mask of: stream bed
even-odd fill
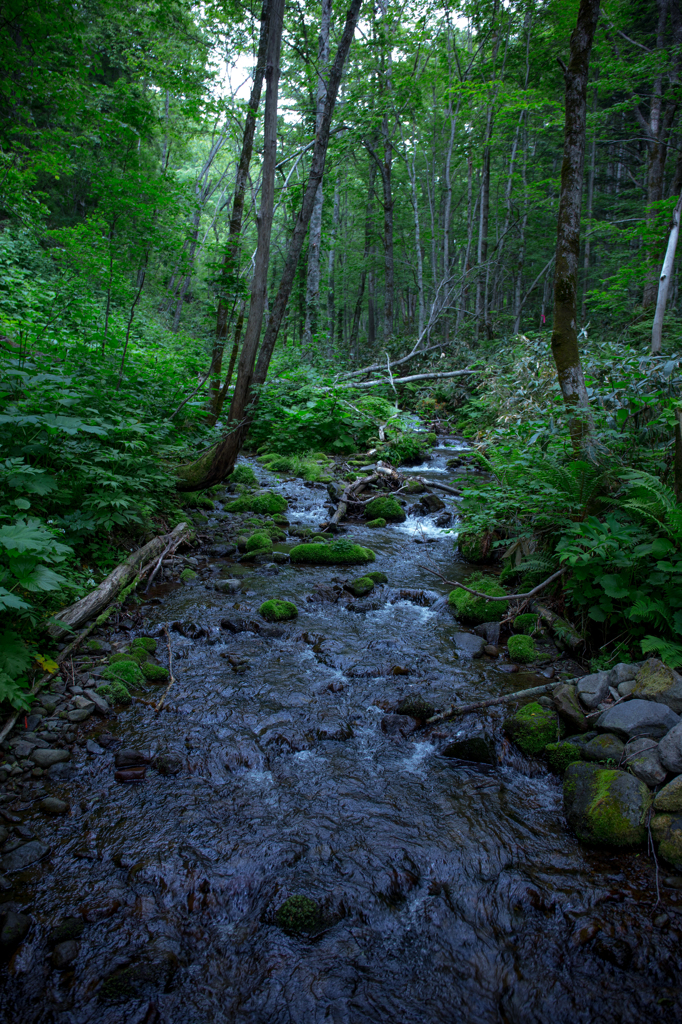
[[[522,757],[502,737],[503,708],[473,713],[433,729],[411,731],[391,716],[402,697],[417,692],[436,708],[547,682],[529,673],[507,674],[500,660],[463,657],[455,641],[459,627],[444,599],[450,588],[429,570],[460,580],[471,570],[456,554],[441,511],[377,531],[352,521],[346,534],[377,553],[371,569],[386,573],[389,582],[357,602],[343,598],[342,581],[363,575],[361,568],[237,564],[204,548],[196,581],[159,583],[149,591],[140,624],[108,634],[113,645],[141,634],[158,636],[158,660],[166,665],[164,624],[168,624],[175,680],[160,714],[143,701],[118,711],[115,719],[88,719],[66,768],[26,788],[0,808],[50,849],[43,861],[6,877],[0,903],[31,918],[30,932],[7,964],[0,981],[0,1019],[8,1024],[503,1024],[619,1024],[680,1020],[682,893],[646,853],[583,849],[564,824],[560,781],[538,761]],[[256,467],[259,479],[287,496],[289,522],[315,526],[326,518],[326,487],[272,477]],[[121,747],[171,755],[181,770],[165,775],[150,768],[140,784],[115,781],[114,754]],[[296,602],[299,618],[274,630],[230,632],[220,620],[253,619],[261,602],[272,596]],[[276,913],[288,896],[307,895],[322,908],[319,929],[304,935],[290,934],[279,926]],[[442,756],[448,741],[479,734],[495,745],[498,765],[476,764]],[[75,956],[58,970],[51,953],[57,928],[66,936],[71,921]],[[418,472],[440,478],[458,443],[450,438]],[[70,813],[48,819],[36,805],[47,793],[68,801]],[[243,580],[237,594],[218,593],[211,583],[227,570]],[[204,532],[220,534],[227,514],[217,513]],[[110,745],[90,753],[85,741],[106,735]],[[456,498],[445,498],[448,511],[456,514]]]

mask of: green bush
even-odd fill
[[[455,609],[459,618],[463,621],[478,624],[489,621],[500,621],[507,612],[508,601],[488,601],[484,598],[476,596],[460,588],[456,588],[449,593],[448,604]],[[503,597],[505,593],[504,589],[493,579],[487,578],[480,574],[475,574],[466,581],[466,586],[481,593],[494,597]]]
[[[290,559],[293,564],[328,565],[340,564],[344,565],[363,564],[375,561],[375,553],[369,549],[345,539],[341,539],[328,544],[316,543],[304,543],[292,548],[290,552]]]
[[[537,656],[537,652],[533,638],[531,636],[523,634],[515,634],[509,638],[507,645],[509,654],[512,659],[522,664],[532,662]]]
[[[365,507],[365,517],[371,521],[382,518],[389,522],[404,522],[406,519],[406,514],[396,499],[390,496],[378,496],[370,501]]]
[[[270,515],[284,512],[287,507],[287,500],[281,495],[268,491],[252,494],[246,494],[224,506],[227,512],[253,512]]]
[[[271,599],[264,602],[259,608],[259,612],[268,622],[277,622],[290,620],[298,617],[298,610],[295,604],[291,602],[278,599]]]

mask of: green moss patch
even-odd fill
[[[126,652],[120,652],[112,654],[109,659],[109,664],[113,665],[126,662],[132,662],[139,665],[148,659],[145,651],[131,651]]]
[[[185,492],[182,496],[182,505],[186,508],[201,508],[211,510],[215,510],[215,502],[203,492]]]
[[[256,476],[253,470],[249,465],[242,464],[235,467],[229,478],[230,482],[239,483],[248,486],[257,486],[257,481]]]
[[[448,600],[449,605],[455,609],[458,616],[462,621],[478,624],[485,622],[501,620],[506,613],[508,606],[508,601],[488,601],[482,597],[478,597],[460,588],[457,588],[450,593]],[[494,580],[475,574],[466,581],[466,586],[485,594],[497,597],[505,597],[505,590]]]
[[[372,571],[363,575],[368,578],[372,580],[376,584],[388,584],[388,578],[386,574],[382,572],[378,571]]]
[[[125,683],[120,679],[116,678],[112,678],[108,684],[101,685],[97,689],[97,693],[105,697],[114,705],[127,705],[131,703],[132,699],[129,691]]]
[[[363,576],[352,581],[348,584],[348,588],[355,597],[364,597],[372,591],[374,587],[374,581],[368,576]]]
[[[562,775],[568,766],[570,764],[581,760],[581,753],[579,747],[575,744],[564,742],[555,742],[546,744],[544,753],[547,758],[550,768],[557,774]]]
[[[181,573],[179,578],[183,582],[188,582],[197,579],[197,574],[194,570],[187,566]]]
[[[225,509],[230,512],[253,512],[270,515],[284,512],[287,507],[287,500],[281,495],[268,491],[251,494],[246,494],[235,500],[225,505]]]
[[[540,754],[549,743],[556,742],[558,729],[558,720],[554,712],[542,706],[535,701],[526,705],[505,721],[504,730],[523,752],[530,755]]]
[[[95,653],[103,651],[103,647],[100,641],[93,639],[91,639],[86,641],[84,645],[84,649],[90,652]]]
[[[404,522],[406,519],[406,515],[403,509],[396,499],[390,496],[378,496],[370,501],[365,507],[365,516],[367,520],[373,521],[379,518],[383,518],[388,522]]]
[[[582,762],[572,764],[567,767],[564,779],[564,803],[567,819],[581,841],[592,844],[620,847],[636,846],[645,841],[647,833],[646,818],[651,802],[651,795],[646,784],[627,772],[600,767]]]
[[[290,555],[291,562],[295,564],[324,565],[333,565],[340,564],[345,565],[364,564],[375,561],[375,553],[370,549],[344,539],[327,544],[317,543],[306,543],[298,545],[291,550]]]
[[[290,620],[298,617],[298,610],[295,604],[291,602],[278,599],[270,599],[262,604],[259,609],[259,613],[269,622],[277,622]]]
[[[295,895],[288,898],[277,911],[275,919],[279,927],[288,932],[296,934],[311,932],[319,927],[321,915],[319,906],[315,901],[305,895]]]
[[[165,683],[169,678],[169,673],[168,669],[148,661],[147,663],[140,665],[141,671],[146,680],[153,683]]]
[[[535,632],[537,625],[538,618],[536,614],[532,613],[525,613],[515,617],[513,621],[513,628],[515,633],[531,635]]]
[[[143,636],[135,639],[131,646],[131,650],[141,649],[151,654],[155,653],[157,648],[157,640],[152,637]]]
[[[129,687],[141,686],[144,682],[144,678],[139,664],[133,661],[122,661],[109,665],[102,671],[102,678],[108,681],[120,681]]]
[[[380,517],[366,523],[366,527],[374,529],[382,528],[386,527],[387,523],[386,519]]]
[[[509,638],[507,646],[510,657],[514,660],[523,664],[533,661],[537,656],[537,652],[534,641],[532,637],[524,634],[515,634]]]
[[[272,542],[269,535],[264,531],[257,531],[248,538],[246,544],[246,551],[252,553],[256,552],[260,553],[272,551]]]

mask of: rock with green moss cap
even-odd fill
[[[403,493],[412,495],[425,493],[426,489],[425,485],[416,480],[408,480],[403,487]]]
[[[368,576],[362,576],[348,583],[346,588],[356,597],[363,597],[370,593],[374,587],[374,581]]]
[[[319,927],[321,915],[319,906],[315,901],[305,895],[295,895],[288,898],[277,911],[275,919],[280,928],[294,934],[313,932]]]
[[[124,681],[118,678],[112,678],[109,683],[99,686],[96,692],[105,697],[112,705],[127,705],[131,703],[132,699],[129,691]]]
[[[251,554],[270,552],[273,548],[272,542],[267,532],[263,531],[257,531],[248,538],[246,544],[246,552]]]
[[[287,501],[283,496],[269,491],[247,494],[225,505],[227,512],[253,512],[270,515],[284,512],[287,507]]]
[[[458,587],[450,593],[448,600],[449,605],[454,608],[458,616],[462,621],[477,624],[501,620],[507,612],[508,601],[488,601],[483,597],[476,596]],[[505,591],[496,580],[476,575],[467,579],[466,586],[481,593],[499,598],[505,596]]]
[[[236,466],[231,474],[229,479],[231,483],[239,483],[248,486],[257,486],[257,480],[253,469],[249,466],[245,464],[241,464]]]
[[[631,691],[632,696],[665,704],[678,714],[682,714],[682,676],[674,670],[670,668],[657,659],[648,659],[637,673],[634,686]]]
[[[538,616],[533,613],[525,613],[515,617],[513,621],[513,628],[515,633],[531,635],[535,632],[538,620]]]
[[[108,663],[112,665],[127,662],[133,662],[139,665],[146,661],[148,657],[145,651],[139,650],[134,651],[118,652],[111,655]]]
[[[652,816],[650,824],[652,836],[659,845],[658,852],[661,857],[674,866],[676,870],[682,871],[682,813],[676,813],[670,814],[663,813]]]
[[[295,604],[288,601],[277,599],[271,599],[264,602],[259,608],[259,612],[268,622],[278,622],[291,620],[298,616],[298,610]]]
[[[157,641],[154,637],[142,636],[133,640],[131,647],[131,650],[141,649],[151,654],[155,654],[157,647]]]
[[[488,564],[494,561],[492,544],[496,537],[495,531],[478,531],[480,532],[466,531],[460,532],[457,539],[457,547],[459,552],[466,561],[476,564]]]
[[[189,582],[193,580],[197,579],[197,574],[194,570],[187,566],[181,573],[179,578],[183,582]]]
[[[108,665],[102,672],[101,678],[108,681],[120,680],[128,687],[143,686],[144,680],[141,669],[138,663],[134,661],[122,661]]]
[[[570,764],[581,760],[581,753],[580,749],[576,744],[565,742],[554,742],[546,745],[544,752],[550,767],[557,774],[562,775],[568,766]]]
[[[375,555],[373,551],[344,538],[327,544],[304,543],[292,548],[290,552],[290,559],[293,564],[326,565],[348,565],[365,564],[375,561]]]
[[[84,645],[84,649],[89,652],[94,653],[103,652],[104,649],[102,644],[99,640],[93,639],[88,639]]]
[[[169,670],[152,662],[147,662],[140,666],[142,674],[148,682],[160,684],[166,682],[169,678]]]
[[[386,574],[382,572],[378,571],[371,571],[364,574],[364,576],[372,580],[375,584],[379,585],[383,585],[388,584],[388,578]]]
[[[557,717],[554,712],[536,702],[532,702],[519,709],[514,715],[506,719],[504,723],[504,731],[519,747],[525,753],[531,755],[541,753],[548,743],[556,742],[559,730]]]
[[[404,522],[406,519],[406,515],[403,509],[396,499],[390,496],[378,496],[369,502],[365,507],[365,516],[368,521],[373,521],[379,518],[383,518],[388,522]]]
[[[526,664],[532,662],[537,656],[537,651],[532,637],[525,634],[515,634],[510,637],[507,644],[509,655],[513,660],[522,664]]]
[[[569,765],[565,772],[563,788],[565,814],[569,825],[581,841],[588,844],[618,847],[632,847],[643,843],[647,836],[646,818],[651,802],[651,793],[643,782],[626,772],[581,762]]]
[[[382,528],[386,527],[387,523],[386,519],[380,517],[366,523],[366,527],[374,529]]]

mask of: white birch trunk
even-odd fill
[[[680,218],[682,211],[682,196],[681,194],[673,212],[672,223],[667,248],[659,281],[657,301],[652,332],[651,355],[659,354],[661,350],[663,325],[669,290],[673,269],[675,255],[680,229]]]

